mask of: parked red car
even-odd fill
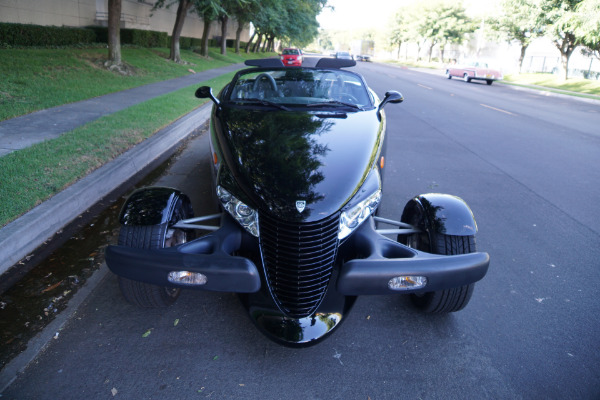
[[[282,52],[280,58],[282,62],[285,66],[301,66],[303,59],[302,50],[295,48],[285,48]]]
[[[491,85],[494,80],[500,80],[504,78],[500,71],[490,68],[486,62],[478,61],[472,61],[461,65],[456,65],[447,67],[445,72],[448,79],[455,77],[460,77],[466,82],[471,82],[471,80],[486,80],[487,85]]]

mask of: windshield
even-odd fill
[[[328,106],[332,107],[353,106],[358,109],[370,108],[372,105],[368,91],[362,79],[359,75],[344,70],[332,69],[298,68],[288,69],[279,68],[271,70],[259,70],[249,69],[239,72],[229,90],[228,101],[239,103],[251,103],[264,105],[270,103],[294,107],[309,107]]]
[[[284,49],[282,53],[284,55],[299,55],[300,53],[298,49]]]

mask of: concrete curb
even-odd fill
[[[0,230],[0,275],[31,253],[57,232],[101,199],[109,194],[121,184],[131,178],[159,157],[176,146],[195,129],[207,121],[210,115],[212,103],[208,103],[183,117],[146,140],[51,198]]]

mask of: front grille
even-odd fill
[[[293,223],[278,221],[266,216],[261,215],[259,220],[261,249],[268,285],[275,301],[281,310],[287,315],[293,318],[303,318],[312,314],[320,304],[325,294],[331,275],[337,251],[338,243],[339,213],[320,221],[309,223]]]

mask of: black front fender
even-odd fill
[[[472,212],[468,205],[459,197],[443,194],[430,193],[420,195],[407,202],[400,221],[415,225],[420,229],[426,232],[430,235],[434,233],[457,236],[471,236],[476,234],[477,230],[477,226]]]
[[[121,211],[119,218],[119,222],[123,225],[158,225],[168,223],[173,210],[179,201],[183,202],[183,207],[188,208],[188,215],[193,217],[193,212],[191,208],[191,203],[188,197],[180,191],[176,189],[164,187],[147,187],[134,191],[126,201]]]

